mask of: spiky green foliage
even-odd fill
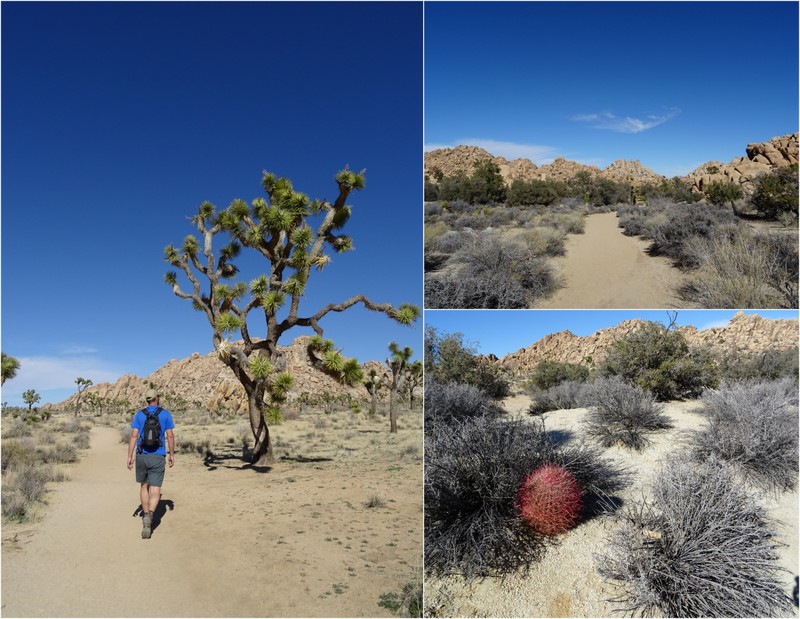
[[[294,384],[294,378],[289,372],[283,372],[278,375],[270,386],[269,391],[274,401],[281,402],[285,401],[289,392]]]
[[[347,359],[342,369],[342,382],[348,385],[354,385],[362,381],[364,375],[362,367],[357,360],[353,358],[354,359]]]
[[[352,251],[354,241],[348,236],[338,234],[354,211],[347,201],[351,193],[364,187],[364,175],[345,168],[336,175],[338,194],[335,200],[311,200],[308,195],[296,190],[289,179],[265,171],[261,181],[267,197],[254,199],[250,204],[240,199],[232,200],[228,207],[219,211],[210,203],[201,203],[193,220],[201,237],[187,236],[180,248],[169,244],[164,252],[165,260],[178,270],[166,275],[165,280],[177,296],[191,302],[194,308],[204,314],[214,330],[213,342],[220,359],[229,366],[240,379],[255,410],[250,411],[251,426],[255,436],[254,458],[258,460],[268,452],[269,435],[265,423],[269,404],[285,400],[292,377],[275,374],[277,347],[283,333],[297,326],[310,327],[320,336],[311,338],[308,349],[313,365],[347,383],[359,382],[364,376],[358,362],[343,357],[330,341],[323,338],[320,321],[331,312],[341,312],[359,304],[372,311],[378,311],[404,324],[412,324],[420,314],[415,306],[395,307],[387,303],[378,305],[360,293],[339,303],[328,303],[313,314],[299,315],[301,301],[313,269],[320,270],[332,261],[326,251]],[[234,281],[239,272],[235,262],[243,246],[251,249],[267,261],[267,268],[248,283]],[[248,326],[266,324],[267,334],[251,339]],[[214,246],[219,236],[228,236],[228,243],[216,251]],[[249,320],[253,311],[263,314],[263,322]],[[178,274],[184,274],[189,287],[183,288]],[[238,337],[234,344],[229,339],[235,332]],[[316,214],[313,224],[309,219],[310,214]],[[265,403],[259,400],[265,394]]]
[[[284,414],[278,406],[274,405],[269,405],[266,410],[265,418],[268,423],[272,425],[279,425],[284,419]]]
[[[229,312],[222,312],[217,317],[216,326],[220,333],[227,334],[234,332],[241,328],[242,322],[240,318]]]
[[[265,379],[272,373],[273,369],[272,365],[267,357],[263,356],[254,356],[249,359],[248,366],[250,372],[255,379],[260,380]]]
[[[20,366],[20,362],[15,358],[5,354],[6,353],[2,353],[2,384],[8,379],[14,378]]]

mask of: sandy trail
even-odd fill
[[[676,295],[684,280],[682,273],[671,265],[668,258],[648,256],[645,251],[650,243],[637,238],[625,236],[617,224],[617,217],[615,212],[587,215],[584,235],[569,235],[566,245],[567,252],[565,256],[556,258],[552,261],[564,278],[565,287],[558,290],[550,297],[540,302],[536,307],[549,309],[594,308],[664,308],[687,307]]]
[[[137,483],[125,464],[127,446],[120,442],[117,429],[99,426],[92,429],[92,447],[70,472],[71,480],[55,487],[44,521],[33,525],[11,525],[3,529],[2,616],[114,617],[385,616],[390,613],[377,606],[379,593],[395,590],[407,580],[414,566],[402,557],[421,557],[420,507],[414,504],[422,480],[402,464],[394,488],[377,488],[371,478],[385,462],[360,467],[327,459],[278,462],[267,473],[241,469],[233,454],[206,468],[197,454],[178,455],[175,466],[167,471],[162,500],[164,515],[150,540],[140,539],[141,519],[133,514],[139,506]],[[360,504],[369,492],[379,490],[397,509],[363,510]],[[153,584],[146,599],[141,592],[147,582]],[[403,538],[416,527],[415,540]],[[413,497],[406,507],[405,496]]]

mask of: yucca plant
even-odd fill
[[[191,302],[193,307],[204,314],[212,328],[212,340],[219,357],[233,372],[244,388],[248,399],[250,424],[255,440],[252,459],[255,464],[274,461],[268,425],[280,420],[280,407],[291,387],[291,374],[279,372],[278,343],[285,333],[295,327],[312,327],[316,333],[308,347],[309,356],[315,369],[329,372],[345,383],[352,384],[361,380],[363,373],[357,361],[343,357],[329,340],[324,340],[321,322],[330,312],[341,312],[359,304],[370,310],[382,313],[402,324],[411,325],[418,317],[420,308],[410,305],[378,304],[361,293],[339,303],[330,303],[313,313],[299,315],[300,299],[309,286],[312,269],[320,270],[330,262],[329,251],[340,253],[353,249],[352,238],[339,233],[352,215],[352,207],[345,202],[353,191],[362,189],[365,184],[364,173],[345,168],[335,175],[339,195],[335,201],[311,200],[306,194],[296,191],[289,179],[265,171],[261,181],[267,197],[254,199],[250,204],[238,199],[221,211],[209,202],[202,202],[193,220],[201,239],[187,235],[180,249],[169,244],[163,256],[178,271],[167,273],[165,280],[176,296]],[[264,273],[249,282],[230,282],[239,274],[235,261],[243,247],[261,255],[268,263]],[[248,320],[251,312],[262,313],[267,333],[257,340],[249,333]],[[225,236],[228,242],[218,251],[214,250],[214,240]],[[177,272],[184,273],[189,287],[182,287]],[[232,341],[237,333],[242,340]]]

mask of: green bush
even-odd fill
[[[763,217],[769,219],[775,219],[782,213],[790,215],[796,219],[798,214],[798,192],[800,191],[798,183],[798,163],[787,167],[781,168],[771,173],[763,174],[755,179],[755,190],[750,199],[750,204]]]
[[[658,400],[664,400],[698,397],[705,387],[715,387],[718,383],[718,371],[711,353],[704,349],[690,350],[681,332],[669,330],[659,323],[645,322],[642,326],[614,344],[600,369],[603,376],[619,376],[653,393]]]
[[[529,380],[529,387],[538,390],[545,390],[558,385],[566,381],[572,381],[583,382],[589,379],[589,370],[585,365],[553,361],[541,361],[535,368]]]

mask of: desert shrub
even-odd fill
[[[693,439],[694,450],[701,459],[713,457],[732,464],[750,481],[763,489],[788,490],[796,487],[798,476],[798,437],[797,433],[798,397],[796,382],[790,379],[771,382],[748,382],[726,385],[718,390],[705,393],[702,398],[702,412],[708,419],[707,427],[695,433]]]
[[[530,252],[539,256],[559,256],[566,254],[565,243],[565,233],[551,227],[543,226],[536,226],[524,230],[517,238],[525,243]]]
[[[714,461],[700,465],[674,460],[664,465],[655,479],[651,499],[621,512],[622,527],[612,535],[606,550],[597,560],[598,571],[606,577],[623,583],[623,592],[615,600],[625,612],[645,616],[662,615],[668,617],[770,617],[792,612],[791,601],[782,590],[779,578],[774,526],[766,517],[765,509],[738,483],[730,472]]]
[[[548,211],[539,216],[539,221],[540,225],[547,226],[556,230],[564,234],[582,234],[585,229],[585,221],[583,213],[568,212],[560,211]]]
[[[584,397],[590,409],[585,419],[585,428],[588,435],[596,439],[605,447],[621,444],[627,447],[640,450],[649,445],[648,434],[654,431],[671,427],[670,419],[664,414],[662,406],[655,401],[655,397],[637,386],[625,382],[620,376],[596,380],[588,386]]]
[[[40,461],[46,463],[72,463],[78,461],[78,453],[77,449],[73,444],[58,442],[50,447],[39,449]]]
[[[564,533],[574,527],[578,522],[583,505],[582,498],[583,491],[578,482],[566,468],[546,463],[534,470],[524,481],[519,491],[518,502],[522,518],[536,533],[549,536]]]
[[[424,410],[426,427],[433,428],[435,424],[442,422],[447,423],[451,421],[471,417],[496,416],[502,413],[502,409],[484,392],[477,387],[468,384],[450,383],[442,384],[431,378],[426,378],[424,393]]]
[[[762,216],[768,219],[774,219],[783,213],[789,214],[796,221],[798,214],[798,165],[794,164],[760,176],[755,179],[755,190],[750,199],[750,204]]]
[[[2,450],[0,450],[0,457],[3,474],[8,469],[15,466],[32,465],[39,462],[39,454],[34,444],[28,440],[21,440],[7,439],[2,441]]]
[[[722,182],[724,181],[714,181],[704,188],[704,192],[709,202],[715,205],[724,205],[727,203],[733,204],[736,200],[741,199],[743,195],[742,186],[732,181]]]
[[[546,390],[567,381],[585,382],[589,377],[589,368],[584,365],[553,361],[542,361],[537,364],[532,373],[529,380],[529,386],[538,390]]]
[[[639,206],[629,205],[624,205],[617,208],[618,225],[623,229],[623,233],[627,236],[646,236],[648,229],[646,224],[648,217],[647,211],[643,208]]]
[[[730,208],[708,205],[704,206],[677,204],[664,211],[665,218],[652,220],[645,236],[653,241],[650,250],[654,255],[662,255],[670,257],[678,266],[687,267],[697,266],[696,259],[686,248],[687,241],[693,237],[712,237],[724,224],[735,224],[735,217]]]
[[[437,201],[426,201],[423,206],[424,218],[435,217],[441,214],[442,212],[441,204]]]
[[[542,465],[551,464],[567,469],[583,489],[584,507],[580,516],[585,519],[600,510],[604,498],[623,484],[621,473],[600,458],[597,451],[584,446],[560,447],[549,439],[542,424],[500,420],[489,417],[474,417],[438,425],[426,441],[425,460],[425,533],[424,554],[426,570],[441,574],[458,572],[469,578],[491,574],[503,574],[527,567],[538,558],[548,538],[537,533],[523,521],[517,498],[525,478]]]
[[[435,328],[428,326],[425,331],[425,342],[424,366],[425,376],[444,384],[453,382],[463,384],[473,385],[492,398],[501,398],[507,396],[510,390],[508,381],[497,366],[486,359],[478,356],[474,345],[466,341],[462,333],[441,334]]]
[[[522,205],[541,205],[548,206],[557,201],[560,196],[557,188],[554,184],[547,181],[534,179],[535,180],[525,181],[516,178],[511,184],[507,193],[507,204],[511,206]]]
[[[718,383],[717,369],[710,352],[704,349],[690,350],[682,334],[653,322],[645,322],[636,330],[614,343],[600,369],[604,376],[621,376],[628,382],[636,384],[654,394],[658,400],[697,397],[705,387],[715,387]]]
[[[582,407],[586,404],[586,397],[587,383],[583,382],[567,380],[545,390],[541,391],[531,392],[534,400],[528,410],[529,414],[540,415],[549,411]]]
[[[515,211],[516,210],[504,207],[497,207],[489,210],[486,215],[486,224],[491,227],[499,227],[511,225],[515,222]]]
[[[706,308],[745,308],[778,307],[785,304],[797,304],[797,278],[796,255],[793,265],[790,259],[782,258],[778,248],[772,246],[767,238],[741,230],[730,239],[716,235],[709,237],[693,237],[686,242],[686,251],[699,266],[684,293],[688,299]]]
[[[797,382],[800,371],[800,353],[796,347],[785,350],[768,349],[760,352],[747,353],[739,351],[726,351],[718,353],[716,357],[716,362],[719,369],[720,381],[729,383],[748,380],[775,380],[785,377]]]
[[[2,438],[23,438],[32,436],[33,430],[30,425],[26,424],[23,420],[18,418],[12,420],[4,419],[2,423]]]
[[[2,512],[5,518],[22,520],[30,517],[36,504],[43,501],[47,489],[46,484],[56,479],[53,467],[36,462],[19,462],[8,468],[4,473],[2,488]]]

